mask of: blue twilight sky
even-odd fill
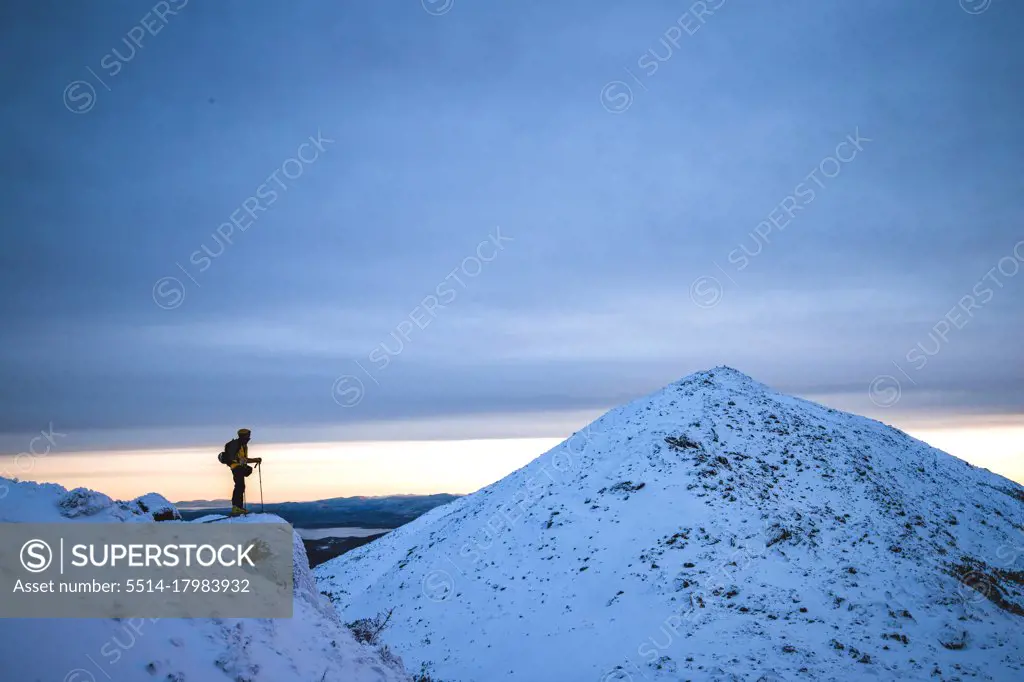
[[[694,371],[726,363],[787,392],[828,396],[861,413],[1018,415],[1024,411],[1022,347],[1024,274],[1023,4],[1012,0],[707,2],[508,1],[296,2],[57,2],[7,3],[3,9],[0,163],[4,200],[0,279],[0,432],[161,429],[162,446],[174,445],[176,428],[342,424],[444,417],[458,439],[460,416],[596,409],[625,401]]]

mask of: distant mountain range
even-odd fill
[[[305,502],[292,502],[265,504],[265,511],[279,516],[299,528],[359,527],[368,528],[396,528],[439,506],[446,504],[461,496],[451,494],[436,494],[432,495],[400,495],[373,497],[360,496],[335,498]],[[194,500],[174,503],[184,519],[189,520],[213,513],[226,513],[230,508],[230,500]],[[250,502],[250,510],[263,510]]]

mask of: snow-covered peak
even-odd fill
[[[316,568],[319,584],[352,619],[395,606],[396,624],[385,637],[411,664],[427,662],[444,680],[594,680],[931,678],[1017,679],[1024,673],[1024,488],[954,458],[881,423],[776,392],[732,368],[718,367],[683,379],[611,411],[516,472],[474,494],[440,508],[370,544]]]
[[[710,369],[693,373],[669,385],[671,386],[695,383],[716,384],[724,387],[728,387],[738,390],[772,390],[741,371],[725,365],[721,365]]]

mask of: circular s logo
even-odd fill
[[[441,16],[448,13],[454,5],[455,0],[421,0],[421,4],[424,10],[429,14],[435,16]]]
[[[868,390],[869,398],[876,406],[883,408],[889,408],[896,404],[900,399],[902,395],[902,390],[900,382],[894,377],[890,375],[878,375],[871,383]]]
[[[966,13],[974,15],[982,14],[991,7],[993,0],[960,0],[960,5]]]
[[[20,559],[23,566],[26,570],[32,573],[39,573],[46,570],[52,562],[53,554],[51,549],[46,542],[38,539],[33,539],[26,542],[22,547],[20,553]]]
[[[960,597],[964,605],[975,604],[987,599],[992,600],[998,592],[993,581],[989,576],[982,572],[975,571],[971,571],[959,577],[960,583],[958,588]]]
[[[63,95],[63,100],[66,108],[71,112],[77,114],[85,114],[92,110],[96,101],[96,89],[89,83],[82,80],[77,80],[68,84],[65,89]]]
[[[335,402],[342,407],[347,408],[358,405],[362,400],[365,394],[365,386],[361,380],[352,375],[342,375],[336,379],[332,387],[332,395]]]
[[[454,593],[455,585],[455,581],[451,574],[446,571],[440,569],[436,569],[425,575],[422,581],[422,590],[424,595],[430,600],[434,602],[444,602]]]
[[[696,305],[702,308],[709,309],[715,307],[721,301],[724,294],[724,288],[721,282],[717,278],[709,276],[701,276],[694,280],[690,287],[690,298]]]
[[[152,297],[155,303],[161,308],[167,310],[171,310],[179,307],[183,302],[185,295],[185,288],[183,283],[178,278],[167,276],[159,279],[155,283],[152,290]]]
[[[620,114],[626,111],[630,107],[633,102],[633,93],[631,89],[625,82],[616,80],[608,83],[601,89],[600,98],[601,103],[605,110],[613,114]]]

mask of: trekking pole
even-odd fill
[[[261,465],[260,461],[257,465],[257,469],[259,477],[259,481],[261,504],[261,513],[264,513],[265,506],[263,500],[262,482]]]

